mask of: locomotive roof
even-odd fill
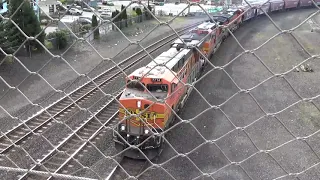
[[[247,0],[247,2],[251,5],[259,5],[268,4],[270,2],[284,2],[281,0]],[[245,6],[250,6],[245,2],[243,2],[242,5]]]
[[[225,11],[227,12],[235,12],[240,9],[237,8],[230,8]]]
[[[202,41],[205,35],[204,36],[192,31],[197,30],[201,30],[205,31],[208,30],[209,32],[213,30],[211,29],[214,28],[216,26],[215,23],[207,22],[205,22],[201,24],[187,33],[180,36],[180,39],[175,40],[173,44],[180,44],[183,42],[180,40],[181,39],[188,45],[196,45],[201,41]]]
[[[231,8],[228,9],[221,12],[218,12],[212,15],[213,20],[220,22],[224,22],[234,15],[234,11],[235,13],[238,9],[239,11],[239,9],[231,7]]]
[[[172,69],[180,59],[185,58],[183,57],[192,51],[193,50],[183,48],[179,50],[175,48],[171,48],[167,51],[162,53],[147,65],[138,69],[134,71],[131,75],[139,77],[144,76],[144,77],[153,78],[163,78],[165,77],[167,81],[172,81],[175,76],[174,75],[169,69]]]
[[[201,24],[194,29],[210,30],[210,29],[215,27],[216,26],[215,23],[207,22],[205,22]]]
[[[227,21],[229,19],[231,15],[225,14],[219,14],[221,15],[218,14],[217,15],[213,15],[212,18],[212,19],[217,22],[222,22],[223,23]]]
[[[196,33],[189,32],[185,34],[180,37],[187,45],[195,45],[199,43],[201,39],[202,41],[203,37],[204,36],[200,36],[200,35]],[[179,39],[178,39],[174,41],[173,44],[180,44],[183,42]]]

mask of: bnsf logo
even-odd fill
[[[134,110],[130,109],[127,109],[127,111],[129,111],[130,114],[128,114],[128,112],[125,111],[125,113],[127,116],[134,115],[138,115],[140,116],[136,118],[140,120],[140,118],[149,119],[156,117],[156,113],[154,112],[145,112],[141,114],[139,113],[141,113],[139,109]]]

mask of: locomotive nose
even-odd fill
[[[150,128],[155,127],[161,127],[165,117],[164,114],[164,110],[163,105],[155,103],[151,101],[144,99],[129,99],[127,100],[121,100],[120,102],[121,104],[119,108],[119,118],[121,122],[119,123],[125,124],[120,127],[120,131],[125,129],[125,127],[122,126],[126,126],[126,132],[127,131],[131,133],[139,135],[140,134],[149,134],[151,130],[150,129]],[[140,129],[142,128],[137,128],[135,127],[140,127],[142,126],[147,127],[142,130]]]

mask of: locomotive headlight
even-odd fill
[[[137,101],[137,107],[140,108],[141,108],[141,101]]]
[[[148,134],[149,132],[150,131],[146,129],[144,132],[146,133],[144,134]]]
[[[125,125],[121,125],[121,131],[124,131],[125,129]]]

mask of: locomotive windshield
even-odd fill
[[[191,40],[199,40],[199,41],[203,39],[208,33],[208,31],[203,31],[199,33],[197,30],[192,30],[189,34],[189,39]],[[182,40],[185,40],[183,41],[188,40],[187,38],[186,38]]]
[[[221,25],[228,20],[228,17],[223,16],[219,15],[215,16],[212,16],[213,20],[219,24],[220,25]]]
[[[141,91],[144,91],[144,84],[140,82],[134,81],[132,81],[128,80],[127,84],[127,88],[133,89]]]
[[[163,92],[167,93],[168,91],[168,85],[164,84],[149,84],[148,83],[147,88],[150,92],[165,93]]]

